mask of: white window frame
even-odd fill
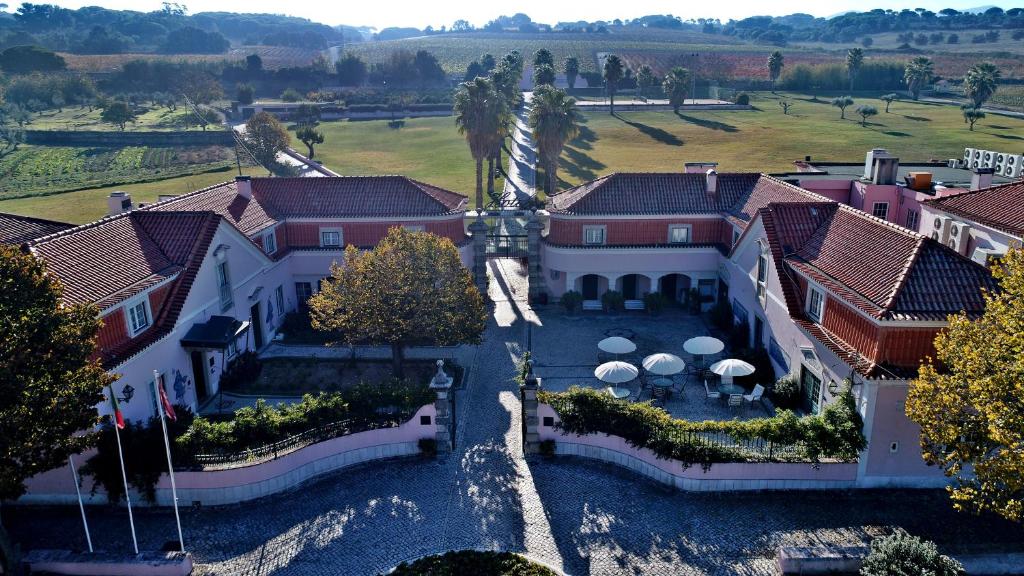
[[[344,246],[344,240],[342,228],[320,228],[319,233],[320,246],[331,248],[335,247],[339,248]],[[324,234],[336,233],[338,237],[338,244],[329,244],[325,242]]]
[[[222,311],[228,311],[233,305],[233,292],[231,284],[230,271],[227,260],[217,263],[216,268],[218,293]]]
[[[604,225],[585,225],[583,228],[583,243],[586,245],[596,246],[597,245],[607,245],[607,227]],[[600,242],[591,242],[589,238],[589,232],[600,232]]]
[[[124,308],[125,312],[125,319],[129,335],[133,337],[143,332],[152,325],[152,315],[148,295],[144,295],[143,297],[135,299],[127,303]],[[135,321],[135,312],[141,305],[142,313],[145,317],[145,324],[137,325]]]
[[[295,290],[298,306],[302,307],[308,305],[308,299],[314,294],[312,282],[304,281],[295,281]],[[300,294],[299,286],[302,285],[308,287],[308,291],[304,291],[309,295]]]
[[[874,202],[872,208],[872,215],[878,218],[883,220],[887,220],[888,218],[889,202]],[[882,215],[879,215],[880,208],[883,213]]]
[[[415,225],[403,225],[404,229],[410,232],[425,232],[425,226],[421,224]]]
[[[276,238],[276,233],[272,231],[263,236],[262,241],[264,250],[266,254],[270,255],[276,253],[277,249]]]
[[[821,322],[824,316],[826,298],[824,290],[809,284],[808,288],[807,305],[807,312],[809,317],[817,322]],[[818,297],[816,305],[814,296]]]
[[[906,227],[911,230],[917,232],[920,225],[920,212],[910,209],[908,209],[906,221],[907,226]],[[913,220],[913,224],[911,224],[911,220]]]
[[[692,233],[692,225],[688,224],[670,224],[668,228],[668,244],[690,244],[693,242]],[[685,230],[685,240],[681,241],[674,240],[674,235],[676,230]]]
[[[757,263],[755,269],[755,285],[757,298],[762,307],[765,308],[767,300],[767,281],[769,273],[769,249],[767,245],[762,242],[758,242],[758,248]]]
[[[278,307],[277,314],[279,317],[285,315],[285,301],[283,288],[283,284],[278,286],[275,290],[275,295],[276,303]]]

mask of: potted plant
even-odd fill
[[[665,298],[659,292],[652,292],[644,295],[643,299],[645,308],[650,314],[655,315],[660,314],[664,307],[665,303]]]
[[[583,300],[583,295],[579,292],[574,290],[570,290],[562,294],[560,301],[563,306],[569,314],[574,314],[579,308]]]
[[[613,290],[608,290],[602,295],[601,300],[606,312],[613,313],[621,310],[624,304],[624,297],[621,292]]]
[[[689,291],[688,306],[691,314],[699,314],[701,311],[702,298],[698,289],[692,287]]]

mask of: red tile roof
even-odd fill
[[[717,174],[717,193],[707,193],[706,188],[706,175],[693,173],[614,173],[552,196],[548,205],[550,212],[574,215],[623,215],[627,214],[646,215],[716,213],[726,211],[740,199],[751,192],[761,175],[756,173],[727,173]]]
[[[963,193],[924,201],[925,205],[1016,236],[1024,236],[1024,180],[975,191],[968,191]]]
[[[24,216],[4,213],[0,213],[0,244],[21,244],[39,237],[53,234],[74,227],[74,225],[65,223]]]
[[[341,176],[316,178],[253,178],[252,183],[253,197],[280,218],[295,217],[396,217],[445,215],[464,211],[468,203],[468,197],[402,176]]]
[[[237,195],[236,182],[226,182],[202,189],[142,208],[141,211],[210,211],[218,214],[248,236],[275,223],[277,220],[260,202]]]

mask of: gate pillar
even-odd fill
[[[528,242],[527,252],[528,260],[528,273],[529,299],[532,304],[542,293],[546,292],[544,285],[544,281],[541,269],[540,246],[541,231],[545,228],[538,218],[535,210],[530,214],[526,226]]]
[[[473,265],[472,270],[474,283],[480,292],[486,296],[488,284],[486,264],[486,236],[488,231],[488,227],[482,217],[482,213],[478,212],[477,218],[469,225],[468,229],[472,237],[473,251]]]

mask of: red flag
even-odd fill
[[[161,376],[157,383],[160,401],[165,415],[173,421],[176,421],[176,415],[172,405],[170,403],[164,387],[163,377]]]
[[[125,423],[123,415],[120,409],[118,401],[111,384],[110,389],[110,396],[113,413],[113,420],[118,429],[124,429]]]

